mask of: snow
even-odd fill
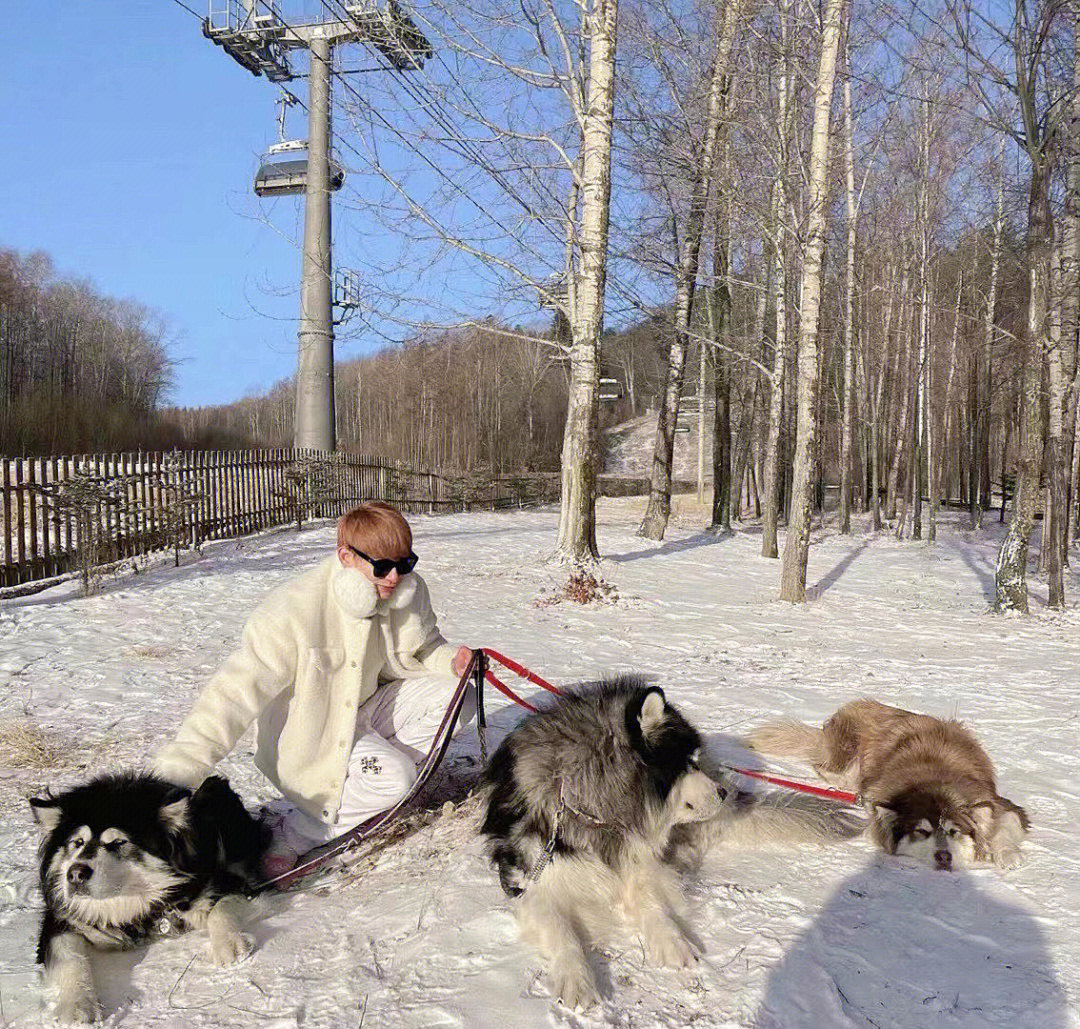
[[[666,541],[655,545],[635,535],[644,501],[604,500],[599,510],[602,576],[618,588],[616,604],[535,606],[534,601],[563,583],[567,572],[545,562],[556,536],[555,510],[414,518],[416,549],[448,639],[492,646],[559,684],[631,668],[653,677],[708,736],[713,754],[731,757],[740,730],[780,715],[818,721],[859,694],[968,721],[994,757],[1003,794],[1026,806],[1034,822],[1023,867],[1003,875],[988,867],[947,876],[880,856],[863,840],[799,847],[718,846],[686,886],[694,925],[707,950],[700,967],[684,972],[648,967],[632,937],[599,961],[606,1000],[589,1014],[569,1012],[547,996],[540,958],[518,939],[516,925],[475,832],[475,804],[461,798],[475,774],[476,739],[470,730],[456,740],[429,812],[351,868],[264,902],[252,958],[226,970],[212,967],[200,932],[97,958],[99,988],[111,1026],[624,1027],[1073,1027],[1080,1027],[1080,861],[1078,854],[1080,743],[1080,610],[1046,611],[1045,586],[1033,576],[1033,616],[1025,619],[988,613],[999,524],[971,534],[962,515],[946,514],[936,545],[818,529],[810,555],[811,603],[795,607],[777,602],[779,563],[760,558],[760,527],[751,524],[726,537],[704,534],[701,509],[681,498]],[[65,788],[98,771],[139,763],[169,736],[218,662],[236,645],[243,620],[263,594],[330,551],[331,527],[211,544],[176,570],[165,563],[107,580],[100,594],[83,599],[71,585],[3,603],[0,622],[0,1025],[50,1025],[33,961],[39,906],[34,873],[37,836],[24,797],[47,787]],[[248,737],[222,768],[251,805],[272,795],[251,763]],[[513,724],[519,713],[489,695],[494,737]],[[1078,575],[1070,571],[1069,597],[1079,595]]]

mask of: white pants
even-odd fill
[[[456,679],[438,675],[426,675],[413,678],[394,680],[380,687],[358,710],[355,741],[350,755],[338,815],[333,823],[322,823],[289,804],[284,829],[290,842],[300,850],[328,840],[352,828],[368,818],[393,806],[409,792],[426,757],[457,685]],[[475,716],[475,696],[471,691],[466,697],[457,721],[456,733]]]

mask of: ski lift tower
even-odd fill
[[[430,43],[396,0],[359,0],[338,5],[343,17],[314,21],[289,20],[280,13],[286,5],[272,0],[211,0],[202,33],[253,75],[265,75],[272,83],[296,79],[289,60],[292,50],[309,51],[309,129],[304,187],[305,207],[294,431],[295,447],[330,452],[336,448],[333,374],[334,280],[331,245],[331,192],[335,187],[330,141],[331,77],[334,46],[362,42],[377,51],[395,71],[419,70],[433,52]]]

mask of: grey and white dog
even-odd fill
[[[959,722],[911,712],[863,698],[841,708],[819,728],[792,721],[763,726],[750,734],[750,744],[758,751],[774,755],[798,757],[809,761],[822,777],[859,792],[868,813],[872,838],[887,853],[908,856],[941,870],[952,870],[988,858],[1004,870],[1021,863],[1020,844],[1030,825],[1025,809],[998,794],[992,762],[971,731]]]
[[[641,936],[652,963],[682,967],[696,962],[700,948],[686,925],[677,872],[701,856],[722,805],[716,782],[698,769],[701,735],[657,689],[635,676],[573,687],[550,708],[527,717],[501,743],[485,770],[486,806],[482,828],[503,887],[512,898],[523,933],[550,963],[551,991],[570,1007],[591,1006],[600,996],[586,956],[588,948],[609,938],[618,927],[620,911]]]

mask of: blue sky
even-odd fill
[[[4,23],[10,43],[0,75],[0,126],[7,149],[0,199],[0,247],[49,253],[61,276],[88,280],[101,294],[137,300],[167,318],[176,366],[171,402],[183,405],[224,404],[294,373],[303,197],[259,200],[251,186],[260,153],[277,138],[277,86],[244,70],[201,34],[199,20],[172,0],[40,1],[7,5]],[[561,222],[537,220],[468,157],[439,146],[449,112],[488,109],[556,127],[570,117],[555,98],[502,80],[482,64],[470,63],[433,37],[437,52],[422,72],[405,77],[380,71],[334,79],[337,151],[350,176],[334,203],[335,265],[359,270],[373,313],[338,331],[336,357],[344,360],[414,335],[420,323],[447,325],[488,314],[519,324],[547,325],[550,315],[538,313],[535,290],[496,265],[482,265],[441,241],[376,169],[380,167],[442,223],[521,267],[528,282],[546,281],[562,264]],[[533,180],[529,168],[549,166],[551,155],[484,150],[483,158],[503,166],[498,180],[524,186],[528,204],[556,202],[566,194],[565,182],[550,168]],[[291,21],[326,12],[316,0],[281,0],[279,7]],[[361,46],[339,50],[338,69],[372,68],[375,62]],[[306,112],[297,106],[290,115],[288,136],[306,138]],[[510,24],[499,43],[519,56],[529,49]],[[430,120],[430,97],[449,97],[438,105],[439,126]],[[473,124],[464,126],[470,140],[488,135]],[[206,0],[184,0],[198,14],[206,10]],[[288,87],[306,101],[306,80]],[[609,319],[620,300],[609,296]]]
[[[68,2],[39,1],[6,5],[4,21],[8,41],[0,81],[0,124],[6,145],[4,185],[0,189],[0,245],[23,252],[42,250],[52,255],[60,275],[89,280],[101,294],[135,299],[167,316],[177,365],[171,401],[185,405],[227,402],[255,389],[264,389],[294,371],[301,200],[293,196],[270,201],[256,199],[250,187],[260,151],[276,140],[276,86],[245,71],[202,36],[198,20],[171,0]],[[364,248],[386,246],[382,234],[363,224],[354,193],[351,211],[344,203],[335,206],[334,234],[345,252],[352,229],[362,230]],[[338,358],[352,357],[385,341],[361,330],[339,337]],[[294,107],[289,135],[306,136],[306,115]],[[201,14],[205,0],[188,0],[188,5]],[[351,186],[363,190],[362,176]],[[304,97],[306,85],[293,86]]]

